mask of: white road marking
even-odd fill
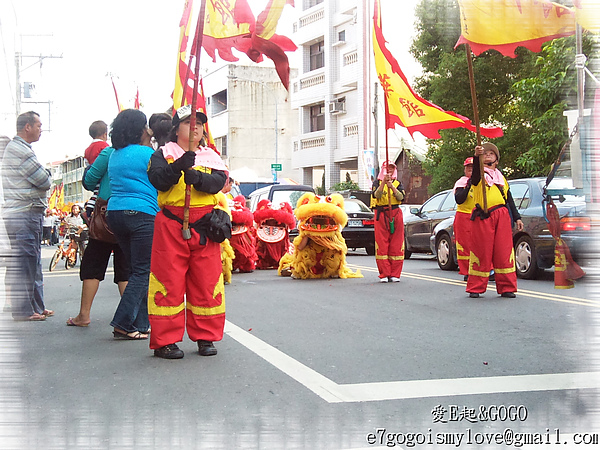
[[[329,403],[378,401],[419,398],[518,392],[525,392],[600,388],[600,372],[592,372],[525,375],[469,378],[400,381],[352,384],[338,384],[228,321],[226,321],[225,333],[310,390]]]

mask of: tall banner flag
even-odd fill
[[[188,43],[193,4],[193,0],[186,0],[181,20],[179,24],[180,28],[180,34],[178,58],[176,68],[176,72],[175,87],[173,93],[173,115],[182,106],[192,104],[194,74],[191,66],[191,58],[189,64],[185,62]],[[208,116],[203,88],[202,79],[200,79],[197,99],[196,103],[197,109],[202,111]],[[204,127],[208,136],[207,145],[217,151],[208,123]],[[191,55],[195,54],[195,48],[191,48]]]
[[[63,210],[64,206],[65,206],[64,201],[64,185],[62,182],[58,188],[58,190],[56,204],[56,209],[61,210]]]
[[[187,85],[187,81],[190,77],[186,60],[186,54],[189,35],[193,0],[186,0],[182,16],[179,25],[180,29],[179,48],[177,63],[176,67],[175,86],[173,93],[173,114],[178,109],[185,104],[183,98],[184,85],[185,87]]]
[[[113,88],[118,108],[119,113],[125,109],[121,104],[119,100],[116,87],[112,75],[110,75],[111,81]]]
[[[264,55],[274,62],[276,70],[283,85],[288,89],[289,85],[289,63],[285,52],[294,51],[298,48],[289,38],[276,34],[275,30],[285,4],[295,5],[293,0],[271,0],[256,20],[246,0],[211,0],[207,5],[203,43],[203,47],[208,54],[216,62],[216,51],[221,59],[233,62],[239,60],[232,52],[233,48],[248,55],[251,60],[258,63],[262,61]]]
[[[379,1],[375,0],[373,36],[373,44],[376,68],[380,83],[383,89],[388,108],[386,115],[386,129],[393,128],[397,124],[406,128],[412,136],[414,132],[418,131],[428,138],[433,139],[440,139],[439,130],[463,127],[473,132],[477,132],[469,119],[453,112],[446,111],[436,105],[425,100],[416,94],[409,85],[396,60],[386,47],[386,42],[382,33]],[[496,138],[504,135],[499,127],[481,127],[481,134],[489,138]]]
[[[56,208],[57,198],[57,192],[58,186],[56,185],[55,184],[48,202],[48,209],[52,209],[51,210]]]
[[[516,57],[515,48],[522,46],[534,52],[539,52],[543,43],[550,40],[575,34],[575,12],[570,8],[545,0],[458,0],[460,9],[461,29],[461,35],[455,47],[464,43],[469,44],[475,56],[489,49],[495,49],[505,56]]]

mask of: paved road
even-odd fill
[[[378,284],[374,258],[358,252],[347,257],[353,269],[360,268],[365,278],[346,280],[295,280],[277,277],[273,270],[234,275],[233,283],[226,288],[228,326],[217,357],[198,357],[193,341],[180,344],[186,355],[183,360],[169,361],[154,358],[146,342],[113,341],[109,323],[118,301],[116,288],[109,279],[102,284],[92,311],[92,324],[87,328],[66,327],[65,319],[78,313],[80,285],[77,270],[66,271],[63,265],[45,276],[46,302],[57,314],[43,323],[14,323],[7,315],[0,316],[2,376],[0,387],[0,448],[13,449],[129,449],[355,449],[388,447],[411,448],[504,448],[495,440],[505,438],[504,429],[533,433],[530,438],[552,443],[588,439],[576,434],[599,432],[598,321],[600,301],[592,299],[590,283],[578,283],[574,290],[553,290],[552,273],[537,281],[520,281],[517,299],[502,299],[492,289],[481,299],[469,299],[464,291],[465,284],[456,272],[441,272],[432,258],[417,257],[406,262],[400,284]],[[45,262],[50,260],[51,249],[44,249]],[[479,444],[489,439],[494,445]]]

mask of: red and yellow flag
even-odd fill
[[[53,209],[56,208],[57,196],[57,184],[56,186],[55,184],[48,202],[48,207],[49,209]]]
[[[113,88],[119,112],[123,111],[125,109],[121,104],[119,100],[116,87],[112,75],[111,76],[111,81]]]
[[[543,43],[550,40],[575,34],[575,14],[572,9],[546,0],[458,0],[460,9],[461,27],[461,35],[455,47],[463,43],[469,44],[474,54],[478,55],[486,50],[494,49],[506,56],[515,57],[515,49],[519,46],[523,46],[534,52],[539,52]]]
[[[275,31],[284,6],[288,4],[294,6],[294,0],[270,0],[263,12],[255,19],[253,14],[246,0],[212,0],[207,3],[207,11],[204,28],[203,47],[215,62],[217,50],[219,57],[226,61],[237,61],[238,59],[232,52],[233,48],[248,55],[251,60],[258,63],[262,61],[264,55],[273,61],[277,72],[283,85],[288,89],[289,83],[289,62],[285,52],[294,51],[298,48],[289,38],[276,34]]]
[[[60,183],[62,184],[58,187],[58,190],[56,202],[56,209],[62,210],[63,209],[65,205],[64,200],[64,184]]]
[[[386,117],[386,129],[393,128],[397,124],[407,128],[411,135],[417,131],[431,139],[440,139],[439,130],[460,127],[476,132],[475,126],[467,118],[452,112],[445,111],[440,107],[425,100],[416,94],[409,85],[396,60],[386,47],[386,42],[382,33],[379,1],[375,0],[373,36],[373,43],[376,68],[380,82],[384,92],[387,104]],[[489,138],[501,137],[503,133],[500,128],[494,127],[488,128],[480,127],[481,134]]]
[[[180,34],[178,60],[177,59],[175,86],[173,93],[173,115],[182,106],[192,104],[194,72],[186,61],[186,56],[192,14],[193,0],[186,0],[180,24]],[[202,79],[200,79],[196,104],[196,109],[203,112],[208,116],[203,88]],[[208,137],[207,141],[207,145],[215,150],[216,148],[208,123],[203,126]],[[190,53],[195,54],[194,45]]]
[[[186,0],[181,20],[179,24],[180,30],[179,45],[179,49],[176,68],[175,81],[175,87],[173,93],[173,111],[175,111],[185,104],[183,95],[184,87],[187,83],[187,79],[189,79],[188,66],[186,62],[186,55],[190,28],[193,0]]]
[[[250,27],[254,26],[255,20],[254,16],[246,0],[213,0],[206,3],[206,13],[202,46],[211,58],[216,61],[216,51],[222,60],[233,62],[238,61],[237,57],[232,54],[232,47],[240,51],[245,53],[250,46]]]

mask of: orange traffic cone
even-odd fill
[[[555,273],[554,277],[555,285],[555,289],[569,289],[574,287],[573,280],[583,277],[586,273],[573,260],[570,254],[568,247],[561,238],[557,238],[555,248]]]

